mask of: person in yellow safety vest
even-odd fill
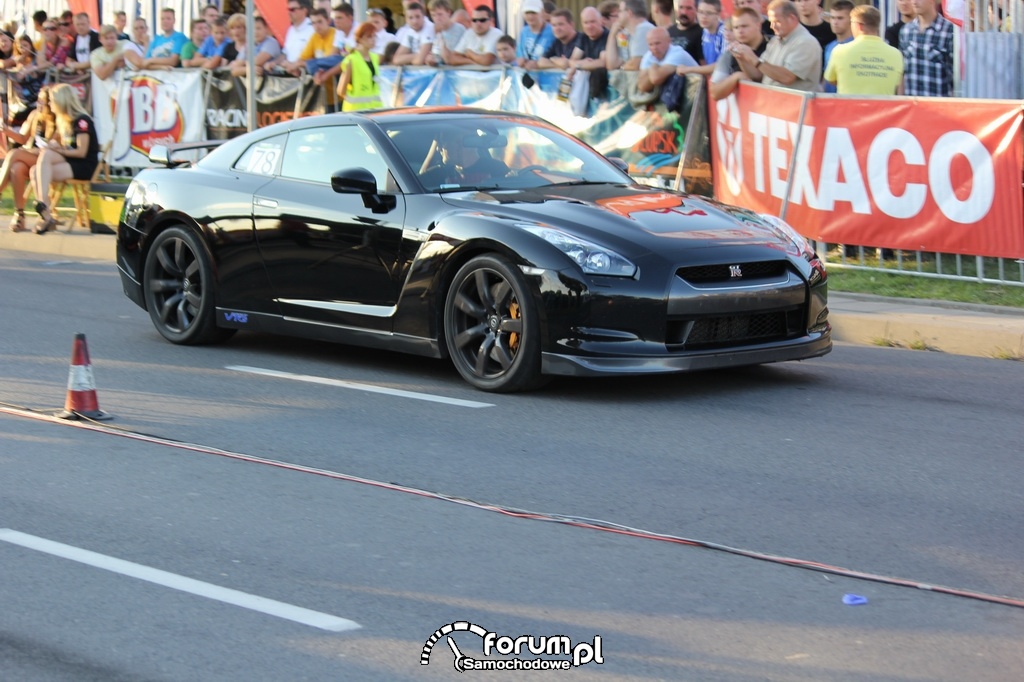
[[[380,68],[380,56],[370,51],[375,44],[375,26],[370,22],[364,22],[355,32],[356,47],[341,63],[341,74],[337,89],[338,96],[343,98],[342,111],[353,111],[380,108],[384,106],[380,98],[380,89],[376,78]]]

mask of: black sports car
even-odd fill
[[[128,189],[118,233],[118,265],[126,296],[148,311],[158,331],[171,342],[187,344],[221,341],[240,328],[451,358],[460,374],[477,389],[508,392],[535,387],[548,375],[644,374],[746,365],[824,356],[831,349],[825,269],[804,238],[782,221],[698,197],[636,185],[617,163],[540,119],[508,113],[463,109],[399,109],[304,118],[263,128],[224,143],[194,164],[174,160],[175,149],[155,148],[151,156],[168,167],[141,171]]]

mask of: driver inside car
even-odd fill
[[[474,133],[467,134],[460,131],[443,131],[432,146],[421,168],[420,175],[423,184],[429,188],[440,188],[492,184],[508,175],[511,170],[505,163],[491,156],[489,148],[504,146],[505,140],[497,135],[478,135]]]

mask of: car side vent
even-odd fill
[[[748,280],[781,276],[787,269],[787,264],[785,260],[741,263],[714,264],[679,268],[676,275],[691,284],[699,284]]]

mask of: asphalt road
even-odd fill
[[[442,636],[426,667],[418,664],[424,641],[445,624],[468,620],[500,635],[567,635],[575,645],[602,636],[604,660],[569,672],[581,680],[1003,680],[1024,678],[1024,609],[794,568],[700,548],[510,516],[405,491],[273,465],[266,459],[518,509],[580,517],[910,580],[1024,599],[1024,549],[1019,541],[1024,495],[1021,363],[839,344],[831,355],[809,362],[651,379],[561,380],[529,395],[497,396],[472,391],[446,363],[347,347],[241,334],[222,347],[180,348],[162,341],[143,312],[124,298],[111,265],[0,255],[0,285],[6,296],[0,336],[0,402],[46,412],[62,407],[73,335],[86,332],[101,405],[118,428],[196,445],[180,447],[85,431],[8,412],[0,415],[0,529],[0,674],[0,680],[335,679],[451,678],[453,655]],[[358,623],[358,629],[331,631],[252,608],[260,603],[224,589],[314,611],[330,623]],[[465,654],[481,658],[480,637],[464,632],[453,636]],[[848,592],[868,597],[866,606],[844,606]],[[181,589],[196,580],[211,599]],[[225,449],[250,459],[219,457],[207,448]],[[159,584],[124,575],[125,570],[158,577]],[[304,376],[348,384],[310,383]]]

